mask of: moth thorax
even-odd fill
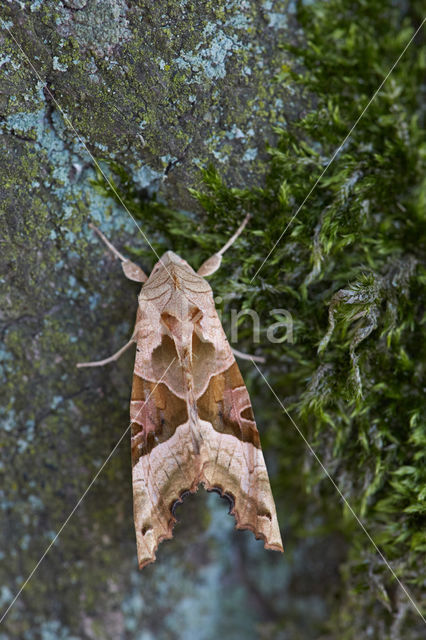
[[[161,321],[167,328],[172,335],[180,335],[184,330],[184,326],[190,324],[195,325],[200,322],[203,316],[203,312],[195,305],[188,306],[188,309],[180,309],[178,314],[174,315],[165,311],[161,315]]]

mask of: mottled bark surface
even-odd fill
[[[0,37],[1,191],[1,393],[2,449],[1,606],[4,611],[127,427],[133,354],[106,369],[78,371],[76,361],[107,356],[126,342],[133,322],[138,288],[124,280],[117,264],[95,243],[86,223],[95,221],[120,245],[125,238],[141,242],[127,213],[98,196],[90,184],[94,166],[81,141],[98,157],[113,157],[129,169],[143,190],[157,193],[175,207],[191,210],[195,205],[186,188],[197,185],[200,168],[213,161],[232,186],[255,185],[263,174],[266,143],[274,139],[272,125],[297,116],[303,105],[295,90],[285,90],[272,79],[288,61],[278,44],[293,37],[295,26],[291,2],[125,2],[121,0],[72,0],[60,2],[35,0],[2,4]],[[260,622],[267,638],[268,626],[285,613],[291,602],[286,594],[290,575],[285,561],[267,553],[245,533],[237,533],[217,496],[191,498],[179,511],[182,519],[174,540],[163,547],[155,565],[138,574],[131,504],[129,437],[125,437],[0,627],[0,638],[177,638],[258,638]],[[319,619],[325,614],[319,599],[312,593],[311,617]],[[50,94],[54,96],[76,131],[68,126]],[[320,576],[325,567],[310,568]]]

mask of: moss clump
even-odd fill
[[[407,5],[404,13],[392,2],[331,0],[298,7],[298,17],[307,38],[290,52],[298,58],[297,67],[284,66],[274,80],[284,86],[301,85],[312,104],[297,123],[277,128],[278,142],[270,151],[270,168],[264,188],[230,188],[212,167],[203,172],[204,187],[192,193],[208,215],[191,216],[154,201],[145,201],[120,166],[112,166],[127,206],[139,220],[159,253],[170,248],[182,253],[195,266],[219,247],[248,209],[254,218],[237,249],[226,255],[226,272],[235,274],[231,282],[216,274],[211,285],[227,306],[237,297],[239,307],[251,307],[264,314],[276,307],[284,307],[293,315],[295,344],[270,345],[263,334],[262,352],[269,359],[265,371],[270,383],[292,414],[403,583],[420,599],[426,546],[426,484],[424,407],[424,289],[426,274],[423,262],[426,190],[420,87],[425,65],[425,50],[418,38],[410,47],[367,110],[363,110],[420,22],[419,3]],[[279,465],[277,493],[287,497],[302,480],[307,494],[311,493],[315,514],[326,514],[321,531],[339,528],[348,535],[349,552],[342,570],[342,585],[326,630],[332,638],[387,637],[417,638],[424,624],[346,507],[337,526],[338,496],[284,415],[268,407],[272,400],[260,381],[256,381],[258,396],[265,398],[264,416],[272,416],[267,436],[277,452]],[[359,116],[363,116],[295,219],[294,214]],[[250,280],[287,225],[286,233],[256,277]],[[113,194],[100,175],[96,187],[108,196]],[[310,528],[301,515],[293,520],[300,530]]]

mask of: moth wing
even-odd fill
[[[172,537],[172,530],[176,520],[173,514],[173,506],[182,499],[183,493],[196,491],[199,481],[200,471],[195,454],[189,423],[186,403],[171,392],[167,385],[146,380],[135,374],[133,381],[131,408],[132,433],[131,440],[134,516],[139,568],[143,567],[156,559],[155,553],[161,541]]]
[[[268,475],[260,443],[259,435],[254,418],[249,395],[234,357],[230,351],[229,360],[233,362],[226,370],[212,377],[207,388],[197,401],[202,463],[201,480],[208,490],[216,490],[230,498],[233,505],[231,512],[235,517],[237,529],[250,529],[257,539],[263,539],[265,548],[283,551],[279,526]]]

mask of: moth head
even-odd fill
[[[163,255],[160,260],[164,265],[171,265],[175,264],[183,266],[189,266],[187,262],[178,255],[172,251],[168,251],[163,254]]]
[[[155,265],[152,270],[151,275],[163,269],[169,270],[174,265],[178,265],[192,271],[192,269],[188,263],[178,255],[172,251],[168,251],[163,254],[159,260]]]

